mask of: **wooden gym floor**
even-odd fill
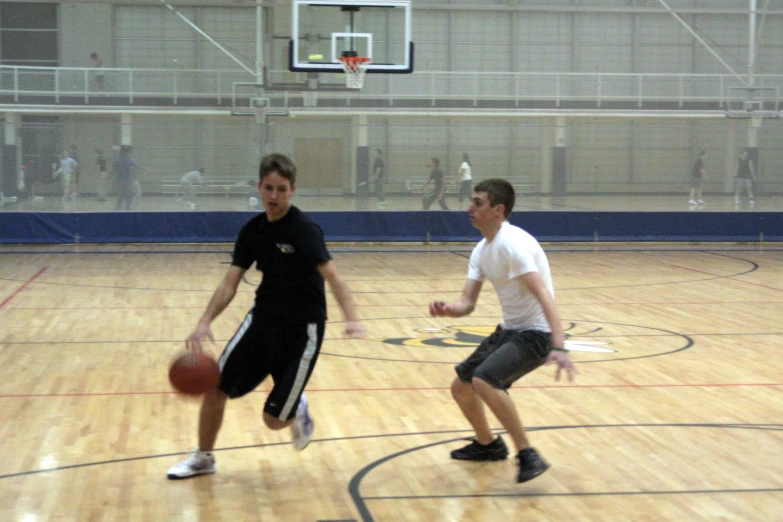
[[[17,522],[68,521],[458,521],[547,520],[556,521],[783,520],[783,379],[779,373],[783,336],[783,245],[673,244],[549,244],[547,248],[570,348],[581,372],[575,383],[554,382],[552,368],[542,368],[520,381],[511,391],[532,441],[553,466],[546,474],[524,485],[514,484],[514,461],[487,463],[452,462],[447,454],[472,434],[448,393],[454,367],[500,319],[493,288],[486,286],[473,316],[457,319],[429,318],[426,304],[435,297],[455,299],[464,281],[470,245],[333,245],[333,255],[354,293],[369,337],[355,341],[342,338],[340,313],[330,296],[331,318],[319,363],[308,389],[316,425],[314,441],[302,454],[292,450],[288,432],[269,432],[260,420],[268,382],[247,398],[229,403],[217,447],[218,474],[181,481],[167,481],[165,472],[195,444],[198,404],[173,395],[166,379],[167,366],[200,315],[230,260],[231,245],[4,246],[0,255],[0,520]],[[252,302],[259,272],[250,272],[233,305],[214,323],[218,354]]]

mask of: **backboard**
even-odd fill
[[[780,118],[780,100],[779,87],[755,86],[731,86],[727,88],[726,109],[726,114],[728,118],[748,119],[769,118]]]
[[[407,0],[292,0],[292,36],[289,47],[289,69],[294,72],[322,72],[343,73],[343,67],[339,60],[340,56],[363,56],[372,59],[367,69],[367,73],[409,73],[413,71],[413,43],[411,39],[411,3]]]

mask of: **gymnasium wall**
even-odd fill
[[[569,193],[601,194],[684,193],[690,186],[690,169],[700,149],[708,150],[706,193],[724,193],[733,190],[730,182],[739,150],[747,143],[747,123],[739,120],[629,120],[586,118],[565,119],[565,127]],[[306,195],[354,194],[356,188],[352,182],[353,148],[360,125],[350,118],[274,118],[265,128],[248,117],[134,116],[130,125],[136,159],[156,172],[139,172],[146,193],[160,192],[162,183],[203,165],[209,176],[238,181],[254,179],[260,155],[271,151],[286,153],[299,163],[296,153],[298,144],[323,140],[338,140],[338,183],[328,190],[307,190]],[[527,184],[524,193],[549,193],[550,157],[556,123],[552,118],[513,119],[369,117],[366,124],[367,144],[373,152],[380,147],[387,165],[386,188],[389,193],[406,193],[408,181],[427,177],[430,158],[440,157],[442,169],[453,182],[465,152],[470,155],[475,178],[503,177]],[[76,143],[83,166],[79,192],[94,193],[97,180],[93,150],[100,147],[111,157],[111,147],[120,143],[120,125],[118,116],[64,116],[45,129],[38,123],[22,123],[25,138],[32,133],[56,132],[63,147]],[[759,172],[765,193],[783,193],[783,122],[768,119],[758,133],[760,149]],[[39,187],[41,193],[59,193],[58,184]],[[321,176],[317,168],[303,171],[303,176]],[[42,158],[42,164],[51,164],[51,158]]]

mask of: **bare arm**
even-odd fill
[[[455,303],[451,304],[438,300],[431,302],[429,306],[429,312],[431,316],[462,317],[470,314],[474,310],[482,287],[482,283],[476,280],[468,279],[463,288],[461,295]]]
[[[466,171],[466,169],[465,168],[461,168],[458,173],[457,178],[457,182],[461,182]]]
[[[189,349],[202,350],[202,345],[201,341],[206,337],[214,342],[214,336],[211,330],[211,322],[228,306],[235,296],[239,284],[247,269],[238,266],[232,265],[228,270],[212,296],[205,311],[200,319],[196,328],[193,333],[189,336],[186,343]]]
[[[339,275],[335,262],[331,260],[316,267],[329,285],[340,307],[346,322],[345,333],[352,337],[363,335],[363,329],[359,323],[358,318],[352,296],[348,287]]]
[[[554,348],[548,356],[546,364],[557,363],[558,367],[556,371],[555,379],[559,380],[561,370],[565,369],[568,375],[569,381],[573,381],[574,375],[577,371],[573,364],[568,357],[568,352],[564,350],[564,336],[559,311],[555,303],[554,298],[540,276],[538,272],[530,272],[520,277],[522,283],[530,293],[532,293],[540,303],[551,329],[552,343]]]

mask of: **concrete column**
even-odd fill
[[[541,157],[540,185],[539,189],[541,193],[550,193],[552,185],[552,146],[557,142],[555,137],[557,133],[557,122],[558,118],[545,118],[542,123]]]
[[[127,113],[121,115],[121,130],[120,145],[132,145],[132,115]]]
[[[735,125],[737,120],[731,119],[727,119],[727,132],[725,148],[725,162],[724,185],[724,193],[733,193],[733,181],[737,159],[735,155],[736,146],[735,133]]]
[[[20,118],[17,113],[5,113],[4,118],[4,141],[5,145],[17,145],[17,129]]]
[[[350,151],[350,166],[348,179],[343,179],[343,189],[345,193],[356,193],[359,188],[358,183],[362,181],[366,183],[370,183],[367,179],[357,180],[358,173],[357,170],[359,151],[361,147],[367,148],[369,142],[368,131],[368,115],[362,114],[351,118],[352,130],[352,135]],[[361,192],[364,193],[370,188],[367,186],[362,186]]]

